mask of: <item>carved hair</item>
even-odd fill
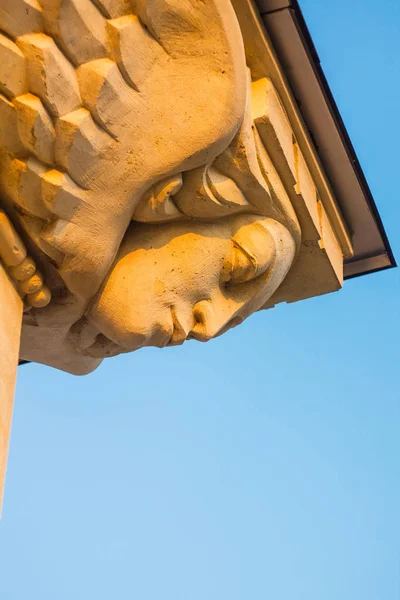
[[[150,152],[161,154],[159,173],[153,174],[150,186],[141,180],[141,160],[133,161],[130,173],[128,154],[137,152],[128,143],[133,114],[141,108],[141,92],[146,86],[148,73],[160,63],[170,66],[182,51],[193,60],[194,71],[208,43],[203,40],[199,20],[211,15],[209,27],[215,27],[215,40],[222,25],[228,33],[232,27],[225,15],[229,0],[206,0],[202,14],[190,0],[132,0],[13,0],[13,5],[0,15],[0,62],[6,66],[8,77],[2,79],[0,102],[0,188],[5,206],[33,243],[58,271],[71,293],[88,299],[101,283],[112,262],[130,219],[147,222],[160,222],[181,218],[213,219],[241,212],[253,212],[272,217],[288,226],[297,242],[299,238],[298,223],[284,189],[257,135],[252,133],[250,81],[248,88],[246,113],[243,121],[244,103],[239,97],[226,116],[226,124],[216,133],[214,147],[206,140],[201,156],[168,156],[168,149],[156,147],[157,138],[153,130],[164,125],[162,120],[144,125],[145,132],[152,132]],[[204,98],[209,113],[217,100],[228,105],[230,89],[246,86],[236,86],[240,74],[239,53],[231,52],[228,73],[222,71],[216,46],[215,55],[206,57],[210,77],[215,77],[223,99]],[[141,183],[135,195],[127,174]],[[203,140],[198,124],[191,137]],[[182,46],[186,34],[190,35],[190,45]],[[118,197],[110,195],[118,182]],[[205,129],[208,115],[203,112]],[[166,166],[170,174],[165,178]],[[225,82],[232,80],[231,88]]]

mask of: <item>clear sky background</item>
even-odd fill
[[[3,520],[0,525],[0,600],[259,600],[400,600],[400,507],[399,271],[393,270],[347,282],[342,292],[257,314],[239,328],[205,346],[191,341],[183,347],[163,351],[151,349],[107,361],[91,376],[78,378],[33,364],[20,368]],[[370,0],[302,0],[303,10],[330,84],[372,190],[397,257],[400,257],[399,123],[400,87],[400,1],[388,0],[383,4]]]

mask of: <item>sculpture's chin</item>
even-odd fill
[[[68,336],[69,341],[79,356],[95,359],[101,359],[115,356],[128,351],[112,340],[107,337],[84,317],[82,317],[72,326]]]
[[[100,359],[117,356],[123,353],[129,352],[129,350],[124,348],[100,334],[97,339],[95,343],[88,348],[78,350],[82,355],[97,359],[98,358]]]
[[[102,359],[117,356],[126,353],[133,352],[147,346],[159,348],[182,345],[186,340],[186,338],[176,338],[175,331],[171,334],[163,335],[150,335],[146,337],[138,334],[138,341],[128,348],[115,342],[102,333],[97,334],[95,340],[88,346],[84,346],[82,342],[85,337],[81,335],[75,339],[76,350],[78,354],[96,359]]]

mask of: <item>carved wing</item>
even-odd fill
[[[18,220],[36,245],[51,259],[72,293],[82,298],[91,298],[109,268],[140,199],[162,180],[167,178],[169,193],[178,191],[180,173],[211,163],[230,143],[242,123],[245,101],[245,62],[240,31],[229,0],[39,0],[0,0],[0,188],[5,204],[14,206]]]

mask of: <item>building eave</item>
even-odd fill
[[[322,68],[319,57],[297,0],[255,0],[262,19],[303,117],[319,156],[351,235],[355,256],[345,261],[345,279],[397,266],[396,262],[374,199]]]

